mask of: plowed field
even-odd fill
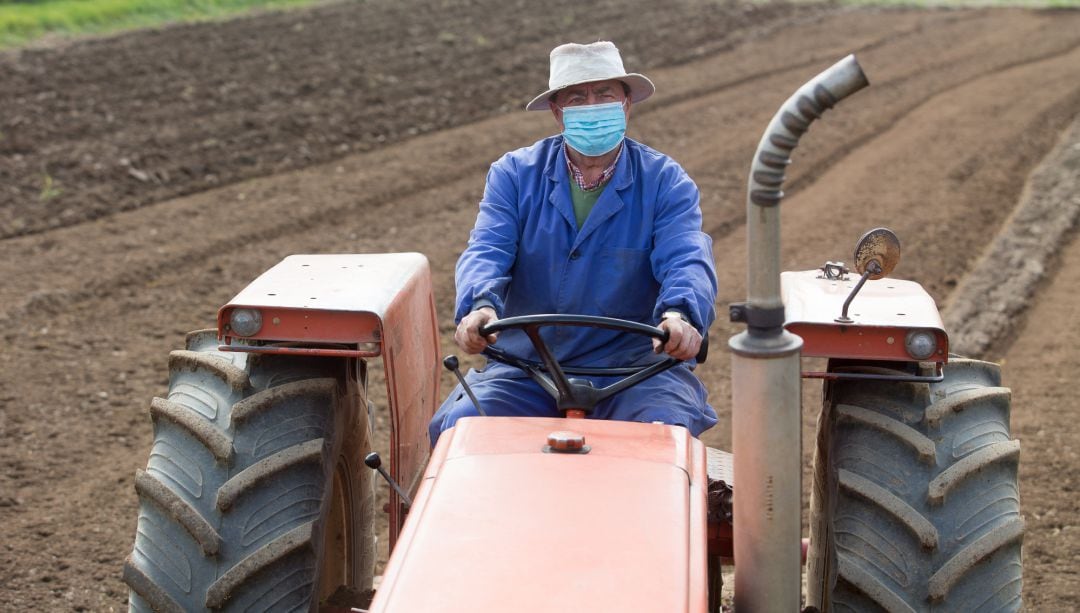
[[[395,2],[383,0],[135,33],[0,56],[0,522],[0,608],[15,610],[111,610],[127,606],[119,572],[136,530],[134,471],[145,465],[150,442],[149,399],[166,391],[166,357],[190,330],[213,326],[215,309],[260,272],[290,253],[421,251],[431,260],[445,352],[451,352],[453,266],[471,227],[487,167],[498,155],[552,133],[551,117],[518,110],[546,85],[547,51],[562,40],[614,39],[630,68],[653,77],[659,93],[633,110],[630,134],[681,161],[702,189],[705,228],[713,237],[721,285],[718,309],[745,296],[744,190],[749,158],[772,112],[798,85],[848,52],[855,52],[873,84],[816,124],[796,153],[785,200],[785,267],[805,269],[848,257],[856,237],[871,226],[888,225],[900,234],[906,253],[894,275],[919,281],[949,310],[980,305],[971,276],[990,244],[1017,219],[1013,212],[1038,188],[1027,178],[1052,151],[1074,161],[1039,170],[1077,185],[1080,138],[1067,131],[1080,112],[1080,11],[846,9],[702,2],[549,2],[499,1]],[[1035,286],[984,344],[986,356],[1004,360],[1004,383],[1014,388],[1014,433],[1022,442],[1022,502],[1027,522],[1024,592],[1031,611],[1080,608],[1077,421],[1071,414],[1080,356],[1075,298],[1080,260],[1075,243],[1062,256],[1039,260]],[[722,421],[704,437],[712,445],[731,448],[728,357],[718,350],[700,370]],[[808,384],[805,417],[809,441],[818,391]],[[992,282],[1031,265],[1022,259],[1010,267],[991,267]],[[735,328],[722,320],[710,330],[719,348]]]

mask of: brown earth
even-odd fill
[[[180,26],[128,36],[90,41],[73,48],[27,50],[0,61],[0,233],[2,238],[78,223],[236,181],[307,166],[518,108],[522,93],[546,81],[546,65],[535,60],[564,39],[591,39],[601,34],[622,42],[627,62],[642,69],[682,62],[728,47],[754,31],[822,12],[822,8],[681,1],[667,8],[649,0],[554,1],[539,9],[524,1],[460,0],[398,3],[383,0],[269,14],[220,23]],[[621,13],[636,15],[600,30],[595,16]]]
[[[349,4],[207,25],[164,29],[5,56],[0,65],[0,278],[0,316],[5,340],[0,366],[0,603],[17,610],[107,609],[125,606],[119,566],[130,549],[135,523],[134,469],[145,465],[150,439],[148,400],[165,392],[165,357],[188,330],[211,326],[216,308],[260,272],[288,253],[422,251],[432,262],[445,351],[450,352],[452,269],[472,221],[487,165],[501,154],[552,132],[545,114],[508,113],[545,86],[546,51],[561,39],[613,38],[626,52],[629,69],[648,69],[659,94],[635,110],[630,134],[679,159],[702,188],[705,225],[714,240],[721,285],[718,306],[742,299],[744,291],[744,189],[749,157],[771,113],[794,88],[849,50],[857,53],[873,84],[816,124],[795,156],[785,207],[786,266],[806,269],[846,257],[860,232],[877,224],[893,227],[905,243],[905,258],[895,274],[919,281],[944,305],[1010,220],[1029,176],[1080,111],[1080,12],[852,10],[687,2],[667,11],[641,0],[611,29],[604,13],[577,9],[576,3],[474,2]],[[1031,610],[1075,609],[1080,551],[1075,488],[1077,424],[1069,418],[1069,390],[1080,353],[1069,339],[1080,326],[1070,302],[1080,264],[1072,248],[1060,259],[1025,323],[1013,314],[1014,334],[990,352],[1005,357],[1005,380],[1016,388],[1014,423],[1024,446],[1022,501],[1031,528],[1026,543],[1025,596]],[[729,361],[719,350],[700,370],[722,419],[705,441],[730,448]],[[805,420],[809,437],[817,390],[808,383]],[[726,339],[735,328],[722,320],[712,327],[713,339]]]

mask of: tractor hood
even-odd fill
[[[442,435],[372,606],[372,611],[415,612],[644,611],[705,612],[706,549],[705,448],[683,428],[652,424],[563,419],[478,417],[464,419]],[[549,433],[566,430],[584,435],[588,453],[545,452]]]

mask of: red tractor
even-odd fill
[[[522,367],[554,396],[567,418],[465,417],[430,449],[426,426],[440,398],[437,321],[426,259],[420,254],[291,256],[259,277],[219,311],[217,328],[188,335],[186,349],[171,353],[169,396],[151,401],[155,438],[146,470],[136,473],[140,508],[134,550],[123,568],[132,610],[493,611],[591,611],[702,612],[720,610],[721,565],[736,563],[734,607],[746,611],[1019,609],[1021,602],[1021,521],[1017,482],[1019,445],[1009,434],[1009,399],[995,365],[949,356],[949,340],[934,302],[917,283],[886,278],[899,258],[899,241],[889,230],[872,230],[857,243],[852,271],[837,261],[803,273],[779,271],[779,205],[789,156],[813,120],[868,82],[852,56],[810,80],[787,101],[769,124],[753,162],[748,199],[748,300],[729,312],[748,329],[731,339],[734,454],[708,448],[681,427],[582,419],[597,402],[673,364],[613,370],[623,381],[600,390],[572,377],[584,373],[561,365],[536,331],[545,326],[599,326],[659,338],[662,331],[640,323],[568,314],[501,319],[489,331],[522,328],[535,340],[540,363],[489,348],[489,357]],[[809,551],[802,549],[801,497],[800,378],[824,379],[811,500]],[[372,450],[373,405],[368,401],[368,362],[383,358],[390,429],[388,471]],[[387,507],[391,556],[377,590],[373,590],[375,481],[376,468],[392,486]],[[829,358],[824,372],[801,372],[801,356]],[[808,557],[805,602],[800,588],[804,556]]]

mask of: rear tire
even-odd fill
[[[371,472],[362,463],[370,447],[365,391],[347,386],[346,363],[340,360],[217,352],[213,331],[189,335],[188,350],[170,353],[170,386],[167,398],[155,398],[150,405],[155,437],[146,470],[135,475],[140,507],[134,550],[123,566],[132,611],[260,610],[289,611],[313,610],[333,594],[370,594],[375,554],[372,527],[374,499]]]
[[[956,358],[945,367],[945,380],[934,384],[841,380],[828,383],[819,423],[811,504],[811,545],[808,562],[808,603],[826,611],[1013,611],[1021,608],[1021,548],[1025,524],[1020,515],[1017,475],[1020,443],[1010,437],[1010,391],[1000,386],[1000,374],[996,364]],[[880,365],[858,367],[880,372]]]

